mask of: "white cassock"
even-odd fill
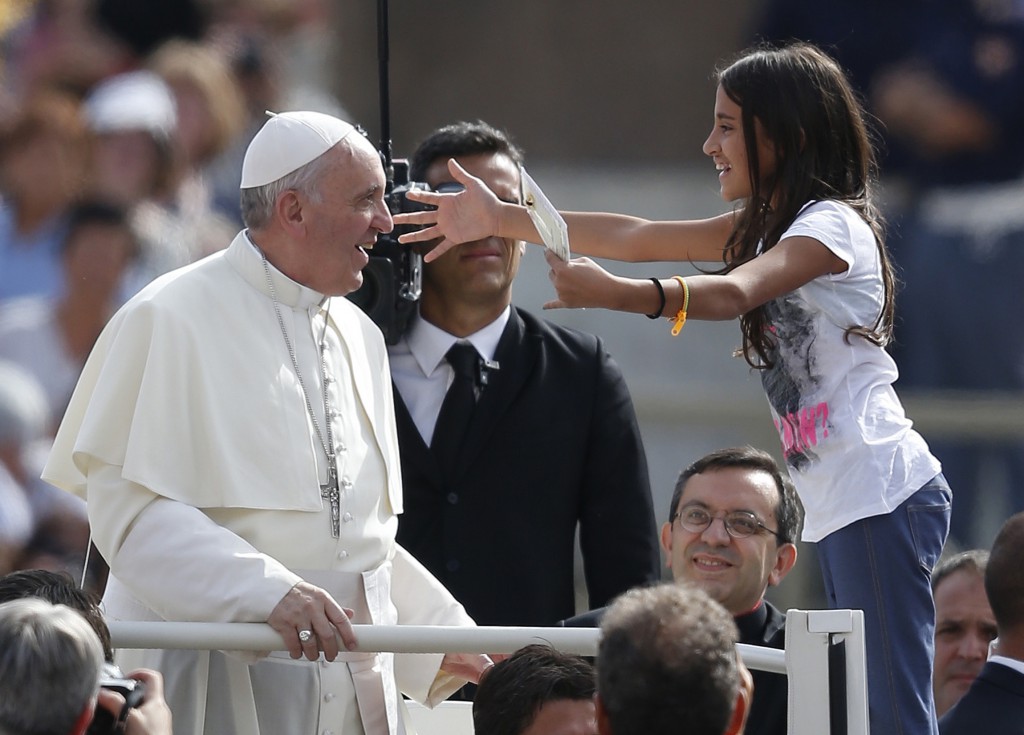
[[[325,420],[317,346],[326,319],[328,394],[341,494],[339,538],[333,538],[329,504],[320,497],[320,484],[327,481],[326,461],[279,327],[260,254],[241,232],[226,250],[156,280],[121,309],[102,333],[83,371],[42,477],[87,500],[94,541],[112,570],[103,602],[109,619],[232,622],[264,622],[288,590],[302,578],[329,590],[343,606],[357,610],[356,623],[473,625],[460,604],[394,540],[402,505],[400,469],[387,355],[381,333],[363,312],[342,297],[330,302],[269,266],[279,306],[320,430]],[[403,733],[405,720],[397,690],[432,706],[464,683],[439,671],[440,654],[341,654],[335,663],[294,661],[284,652],[257,660],[240,654],[181,651],[121,651],[121,667],[149,666],[164,672],[177,734],[280,735],[286,733]]]

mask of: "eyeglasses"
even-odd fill
[[[777,532],[764,525],[753,513],[746,511],[733,511],[718,515],[713,515],[704,508],[699,506],[687,506],[674,514],[672,520],[678,519],[683,528],[693,533],[701,533],[707,529],[715,519],[720,517],[728,534],[736,539],[747,538],[762,531],[772,534],[781,542],[785,542],[784,538]]]

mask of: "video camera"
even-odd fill
[[[363,285],[347,297],[365,311],[383,332],[386,342],[392,345],[397,343],[415,310],[422,288],[422,257],[415,248],[399,243],[398,238],[401,234],[418,229],[417,226],[396,226],[392,232],[380,235],[369,254],[369,263],[363,270]],[[409,181],[407,160],[397,159],[389,167],[385,159],[385,169],[388,174],[388,188],[385,199],[391,214],[424,211],[433,207],[407,199],[406,193],[413,189],[430,190],[427,184]]]
[[[86,733],[88,735],[113,735],[120,732],[124,732],[125,722],[131,709],[140,706],[145,696],[145,685],[142,681],[125,677],[121,671],[116,665],[108,663],[104,667],[99,684],[101,688],[113,690],[121,694],[125,699],[126,703],[117,718],[104,708],[98,707]]]

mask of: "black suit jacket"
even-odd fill
[[[788,678],[783,674],[751,669],[754,685],[753,701],[745,730],[746,735],[787,735],[788,690]],[[785,614],[766,601],[753,612],[734,618],[740,633],[739,643],[781,649],[785,649]]]
[[[574,539],[577,523],[591,607],[603,605],[628,588],[656,580],[660,563],[646,460],[632,404],[624,379],[597,337],[550,324],[514,307],[494,355],[501,368],[490,372],[471,419],[455,476],[445,479],[396,390],[396,412],[404,485],[404,512],[399,521],[398,541],[441,580],[480,625],[550,625],[574,613]]]
[[[788,689],[788,678],[782,674],[752,669],[751,673],[754,681],[754,693],[752,705],[745,730],[746,735],[787,735]],[[781,649],[785,649],[785,614],[766,601],[751,613],[734,618],[739,632],[739,643]],[[559,625],[570,627],[598,627],[607,608],[600,608],[560,621]]]
[[[1024,674],[1000,663],[987,662],[967,692],[954,707],[941,718],[939,725],[940,735],[1023,735],[1024,731]]]

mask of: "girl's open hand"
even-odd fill
[[[498,234],[501,202],[481,180],[471,175],[451,158],[447,165],[454,179],[465,188],[457,193],[442,193],[411,189],[407,196],[411,200],[435,206],[437,210],[399,214],[394,216],[395,225],[424,225],[423,229],[400,236],[399,241],[406,244],[441,240],[424,258],[427,263],[442,255],[457,244],[479,240]]]

